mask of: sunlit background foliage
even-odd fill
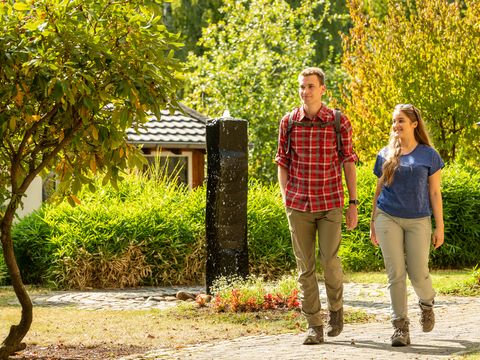
[[[453,240],[433,256],[434,265],[441,267],[472,263],[469,255],[476,254],[477,249],[468,247],[480,237],[478,227],[478,179],[480,128],[474,124],[480,120],[478,100],[480,71],[479,41],[480,5],[475,1],[352,0],[348,1],[310,0],[306,1],[234,0],[176,0],[162,4],[164,27],[155,24],[171,45],[159,50],[158,64],[172,69],[173,78],[167,71],[163,74],[177,90],[180,100],[210,117],[220,117],[226,109],[232,116],[248,119],[250,148],[249,239],[251,267],[254,272],[274,277],[294,267],[285,219],[275,183],[276,171],[273,160],[276,150],[278,123],[282,115],[298,104],[297,73],[305,66],[320,66],[326,71],[328,92],[325,100],[328,105],[340,107],[350,118],[354,127],[355,147],[365,165],[359,169],[359,196],[362,201],[359,229],[346,235],[342,252],[345,267],[351,269],[379,269],[382,265],[378,252],[371,248],[368,238],[369,204],[374,179],[371,173],[371,161],[379,149],[386,144],[391,122],[391,111],[396,103],[413,103],[421,109],[436,147],[448,163],[443,182],[448,236]],[[181,188],[173,190],[169,206],[157,207],[169,198],[168,192],[153,195],[147,186],[139,186],[148,195],[138,195],[138,185],[118,184],[119,192],[116,196],[105,182],[81,177],[108,162],[101,158],[70,151],[55,169],[67,180],[65,189],[80,190],[81,182],[99,186],[101,192],[91,197],[83,192],[82,207],[73,209],[48,205],[37,214],[24,220],[16,229],[16,236],[31,240],[16,240],[23,268],[29,270],[28,258],[41,257],[29,275],[31,280],[51,282],[63,287],[111,286],[111,269],[134,268],[132,262],[143,265],[122,279],[124,285],[143,283],[194,282],[201,278],[203,250],[203,189],[188,193]],[[86,111],[93,106],[91,100],[72,98],[75,94],[94,94],[101,81],[89,82],[79,71],[73,83],[64,79],[70,72],[54,69],[54,55],[44,54],[49,80],[42,89],[55,98],[81,101]],[[124,162],[126,149],[99,118],[83,130],[92,145],[109,147],[114,165]],[[12,112],[21,111],[34,93],[25,91],[31,69],[39,65],[37,60],[26,65],[22,81],[10,89],[18,106]],[[126,112],[113,118],[122,123],[128,111],[135,112],[136,87],[125,79]],[[134,203],[128,205],[134,215],[122,218],[122,207],[130,196],[143,196],[156,211],[150,212]],[[90,200],[105,204],[102,194],[111,195],[110,215],[93,208],[86,210]],[[11,134],[20,124],[18,116],[8,120],[3,112],[3,134]],[[73,280],[76,267],[86,274],[92,274],[89,285]],[[174,274],[162,266],[164,259],[175,259],[173,268],[189,270]],[[109,65],[100,51],[100,57],[87,60],[99,67]],[[182,214],[171,210],[176,202],[187,201],[188,206],[181,206]],[[183,71],[175,62],[169,49],[174,50],[175,56],[185,61]],[[128,66],[120,57],[115,65],[119,73]],[[102,239],[103,245],[89,247],[88,240]],[[80,228],[88,235],[90,229],[97,228],[97,234],[79,237]],[[37,120],[33,112],[24,121],[32,126]],[[100,104],[105,94],[100,88],[99,98],[93,98],[93,104]],[[183,73],[184,86],[180,87],[174,76]],[[4,265],[0,260],[0,278],[7,279]],[[65,34],[76,39],[81,33],[72,31]],[[95,226],[91,214],[103,220]],[[56,241],[46,245],[46,233]],[[119,171],[109,177],[115,185]],[[97,38],[94,49],[103,49]],[[86,55],[77,49],[78,60]],[[168,97],[156,104],[168,104]],[[8,169],[4,166],[2,174],[4,180]],[[54,247],[63,242],[62,251]],[[165,254],[166,244],[172,253]],[[67,156],[80,162],[67,161]],[[185,248],[194,253],[185,255]],[[88,242],[78,247],[78,241]],[[455,220],[460,213],[463,220]],[[150,241],[154,249],[147,249]]]
[[[177,21],[176,29],[185,35],[187,45],[181,54],[187,59],[186,86],[182,92],[185,102],[210,117],[220,117],[227,108],[232,116],[249,120],[250,150],[250,175],[263,181],[275,180],[275,166],[273,162],[276,147],[278,123],[282,115],[298,104],[297,85],[297,73],[305,66],[320,66],[326,71],[328,93],[325,101],[328,105],[340,107],[353,122],[355,147],[363,162],[373,159],[377,151],[386,144],[389,135],[392,109],[397,103],[413,103],[422,111],[435,145],[445,161],[455,161],[476,166],[480,165],[480,127],[474,124],[480,120],[480,106],[477,100],[479,94],[480,60],[477,49],[480,44],[479,28],[480,6],[476,1],[426,1],[392,0],[386,1],[364,0],[337,1],[315,0],[306,1],[228,0],[215,4],[189,2],[191,9],[201,10],[203,25],[201,35],[196,30],[197,44],[190,46],[192,26],[185,21],[189,7],[184,7],[185,2],[174,1],[172,15]]]
[[[344,37],[343,69],[349,74],[343,98],[346,106],[346,111],[353,123],[355,144],[362,158],[371,158],[388,140],[392,109],[397,103],[413,103],[420,109],[427,124],[435,146],[445,161],[457,161],[480,165],[480,128],[474,124],[480,120],[480,103],[476,100],[480,94],[480,56],[478,50],[480,43],[480,4],[476,1],[455,2],[441,1],[388,1],[387,13],[380,18],[370,16],[363,11],[363,1],[350,1],[350,13],[353,26]]]

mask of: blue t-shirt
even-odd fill
[[[403,218],[418,218],[431,216],[431,207],[429,195],[428,182],[428,178],[440,169],[444,167],[444,163],[440,156],[432,147],[420,143],[410,154],[400,156],[400,166],[395,173],[393,180],[390,186],[383,185],[381,192],[377,200],[377,207],[390,215]],[[374,174],[379,178],[382,174],[382,166],[386,159],[388,148],[386,147],[381,150],[377,156],[374,168]]]

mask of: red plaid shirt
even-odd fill
[[[334,126],[320,127],[307,127],[292,125],[290,133],[290,151],[286,153],[288,120],[290,114],[286,114],[281,120],[279,133],[278,150],[275,158],[276,164],[288,169],[288,177],[286,187],[286,206],[295,210],[315,212],[326,211],[334,208],[343,207],[344,201],[342,179],[342,163],[357,161],[357,157],[353,150],[351,137],[352,133],[351,125],[347,117],[342,114],[341,119],[341,134],[343,146],[343,158],[339,159],[336,146],[336,135]],[[311,120],[306,117],[303,107],[294,111],[293,121],[329,122],[334,120],[334,110],[323,105],[315,117]]]

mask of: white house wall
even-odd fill
[[[40,208],[42,204],[42,178],[38,175],[32,182],[26,191],[26,195],[23,199],[23,209],[21,205],[16,213],[20,218],[21,218],[36,210]]]

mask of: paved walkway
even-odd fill
[[[215,341],[210,343],[198,344],[180,349],[159,349],[143,354],[122,358],[126,360],[169,359],[193,359],[197,360],[224,359],[234,360],[303,359],[452,359],[464,352],[475,348],[480,350],[480,298],[466,297],[436,297],[436,328],[430,333],[422,333],[418,321],[418,312],[413,291],[409,290],[412,345],[402,348],[391,348],[389,341],[392,330],[389,321],[389,302],[385,284],[345,284],[344,298],[345,308],[361,310],[377,315],[382,321],[373,323],[346,325],[341,335],[335,338],[325,338],[325,344],[318,346],[302,346],[303,334],[286,334],[270,336],[250,336],[227,341]],[[86,309],[128,309],[163,308],[174,306],[179,302],[174,298],[177,291],[182,290],[198,293],[204,289],[199,287],[185,288],[156,288],[124,290],[73,292],[57,292],[32,298],[35,304],[56,306],[73,305]],[[322,299],[325,299],[324,286],[320,284]]]

